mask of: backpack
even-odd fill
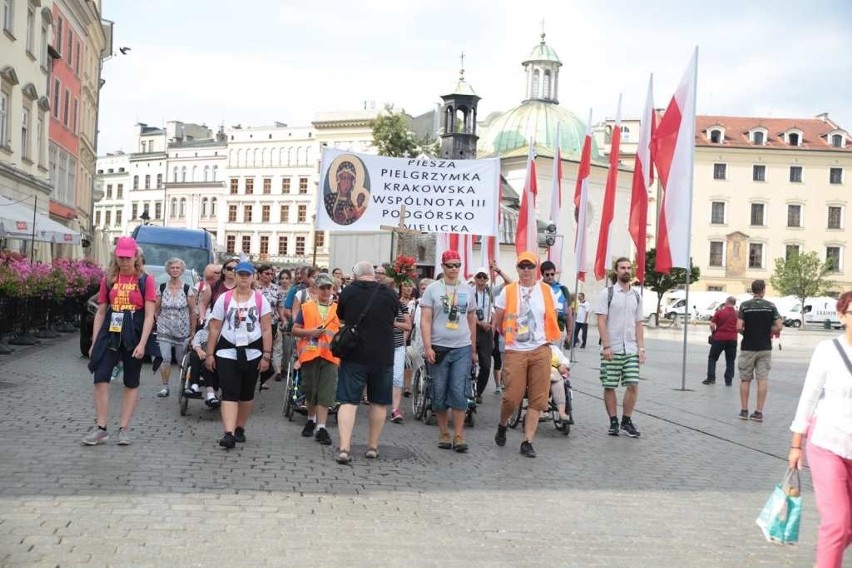
[[[188,300],[190,285],[185,283],[184,282],[183,288],[184,294]],[[166,288],[167,284],[168,283],[161,283],[159,287],[160,295],[162,296]]]
[[[607,304],[608,312],[612,301],[614,293],[614,286],[610,286],[608,289],[608,297]],[[632,288],[630,288],[637,301],[637,305],[641,306],[642,304],[641,298],[638,291]]]
[[[227,317],[229,306],[232,299],[234,290],[232,289],[225,292],[224,297],[224,308],[225,316]],[[254,298],[258,313],[258,316],[260,316],[262,309],[262,294],[258,290],[254,290]]]

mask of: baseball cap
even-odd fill
[[[517,265],[525,261],[529,262],[537,266],[538,262],[537,256],[533,252],[526,251],[519,254],[517,260]]]
[[[328,274],[324,273],[318,273],[314,279],[315,283],[317,287],[328,286],[333,286],[333,279]]]
[[[451,260],[461,260],[460,254],[454,250],[447,250],[443,252],[441,259],[442,263],[445,263]]]
[[[115,249],[115,257],[135,257],[138,249],[135,239],[125,236],[118,239]]]
[[[244,261],[237,264],[235,268],[235,273],[244,273],[255,274],[255,268],[252,262]]]
[[[477,275],[484,274],[487,278],[489,274],[489,269],[486,267],[480,267],[479,269],[478,267],[474,273],[474,276],[479,276]]]

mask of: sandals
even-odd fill
[[[374,459],[378,458],[379,454],[378,449],[376,448],[368,448],[365,453],[365,457],[369,459]]]
[[[340,449],[338,455],[336,459],[337,463],[344,465],[349,464],[351,460],[350,451],[347,449]]]

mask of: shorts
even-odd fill
[[[125,387],[133,389],[138,388],[140,384],[141,369],[143,364],[143,359],[132,358],[132,351],[128,351],[122,346],[117,350],[106,349],[94,372],[94,384],[103,383],[110,383],[112,376],[112,371],[120,361],[123,363],[123,380]]]
[[[393,365],[367,365],[359,363],[341,361],[338,371],[338,378],[336,390],[336,400],[343,404],[350,404],[359,405],[365,384],[367,388],[367,398],[370,403],[381,405],[390,405],[392,399]]]
[[[741,350],[738,359],[738,369],[740,373],[741,380],[748,382],[755,378],[759,380],[768,379],[770,368],[771,370],[771,350],[751,351]]]
[[[258,368],[260,357],[243,362],[233,359],[224,358],[217,355],[215,359],[222,395],[220,400],[228,402],[249,402],[253,400],[259,372]]]
[[[620,384],[625,386],[639,383],[639,358],[638,354],[627,354],[621,353],[614,354],[612,360],[608,361],[601,357],[600,379],[603,387],[606,389],[612,389],[617,388]]]
[[[405,350],[406,350],[405,346],[395,347],[394,353],[393,376],[393,388],[403,388],[406,355]]]
[[[338,371],[337,365],[323,358],[319,357],[302,364],[301,371],[301,381],[300,388],[302,393],[306,398],[306,404],[329,407],[334,406]]]
[[[466,410],[468,406],[468,397],[470,393],[471,380],[472,350],[470,346],[461,347],[448,349],[438,364],[429,364],[429,373],[432,379],[432,410],[436,412],[444,411],[448,409],[459,410]]]
[[[549,345],[543,345],[531,351],[517,351],[509,350],[503,353],[503,370],[502,379],[504,387],[502,402],[502,406],[513,411],[519,406],[526,395],[528,402],[528,407],[534,410],[545,411],[549,408],[549,403],[552,353]]]

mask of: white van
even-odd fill
[[[672,294],[673,302],[664,309],[664,317],[668,319],[673,319],[677,316],[693,315],[693,308],[698,311],[698,320],[709,320],[715,312],[718,307],[723,304],[728,295],[723,292],[691,291],[689,295],[689,304],[692,306],[687,310],[687,303],[684,291],[678,291]]]
[[[837,299],[829,297],[807,298],[802,311],[804,324],[823,325],[826,320],[830,322],[831,327],[839,329],[842,325],[836,312]]]

